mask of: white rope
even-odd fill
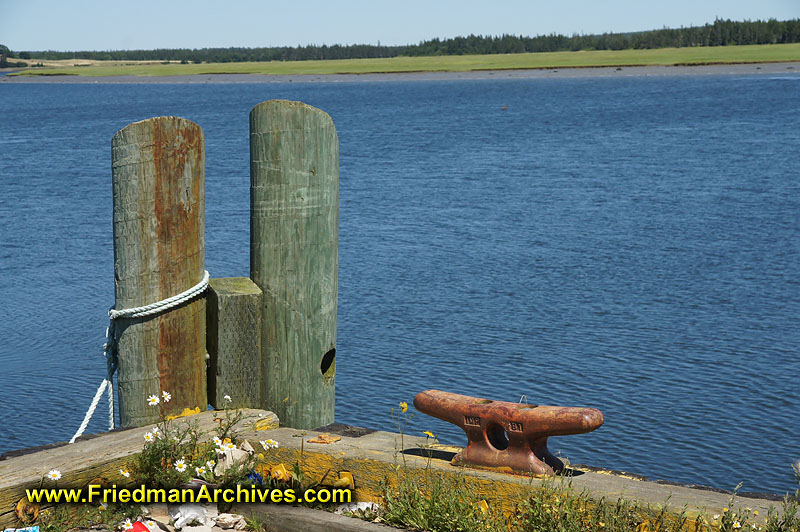
[[[119,310],[109,310],[109,316],[111,320],[122,318],[136,318],[149,316],[179,305],[184,302],[205,291],[208,285],[209,277],[209,272],[205,271],[204,276],[202,281],[188,290],[182,293],[164,300],[151,304],[134,308]]]
[[[128,318],[141,318],[157,314],[178,306],[204,292],[208,288],[209,271],[204,271],[204,276],[200,283],[177,295],[155,303],[139,307],[119,310],[109,309],[110,324],[106,332],[106,342],[104,346],[104,353],[107,359],[108,375],[100,384],[80,426],[68,443],[74,443],[77,438],[81,436],[87,427],[95,411],[103,392],[107,389],[108,393],[109,417],[109,431],[114,430],[115,424],[113,389],[113,375],[116,369],[116,329],[114,320]]]
[[[113,383],[113,374],[112,378],[106,379],[108,386],[108,402],[109,416],[108,420],[109,424],[109,430],[114,430],[115,422],[114,400]]]
[[[73,437],[69,441],[70,444],[74,443],[77,438],[81,436],[87,427],[95,410],[104,390],[105,390],[110,381],[108,379],[104,379],[97,390],[90,407],[85,416],[80,426]],[[113,395],[110,395],[112,404],[113,404]]]

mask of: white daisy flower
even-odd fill
[[[47,477],[52,481],[57,481],[61,479],[62,475],[60,471],[56,469],[55,469],[48,471]]]
[[[146,525],[146,526],[152,530],[155,526],[156,528],[156,524],[154,521],[150,520],[149,520],[145,523]]]
[[[130,477],[130,473],[128,470],[124,469],[120,469],[119,472],[120,474],[126,478],[128,478]]]
[[[205,468],[201,466],[195,468],[197,476],[201,476],[205,474]]]
[[[147,432],[144,434],[144,438],[148,443],[153,441],[154,437],[152,433],[151,432]]]
[[[232,400],[231,396],[226,394],[227,395],[224,395],[223,399],[228,402],[232,402]]]
[[[208,470],[213,470],[216,464],[214,460],[210,460],[206,462],[206,466],[210,469]]]
[[[741,524],[737,521],[734,521],[733,525],[731,526],[736,529],[741,528]]]
[[[154,395],[150,395],[147,400],[150,406],[154,406],[158,405],[160,401],[159,400],[158,396]]]
[[[267,439],[267,440],[260,441],[260,443],[264,449],[265,450],[266,450],[279,447],[279,445],[277,441],[271,439]]]
[[[234,450],[237,448],[235,444],[228,442],[230,443],[225,444],[224,450],[226,451],[230,450]]]
[[[130,519],[126,519],[126,520],[122,525],[123,530],[133,529],[133,525]]]
[[[161,432],[159,428],[156,426],[152,428],[152,432],[155,437],[159,437],[161,436]]]
[[[215,444],[219,447],[223,447],[223,442],[218,436],[214,436],[213,440]]]
[[[184,472],[186,469],[185,459],[181,458],[175,462],[175,469],[179,472]]]
[[[721,517],[720,516],[719,514],[716,514],[713,516],[713,520],[717,520]]]
[[[162,398],[164,403],[168,403],[171,399],[172,397],[170,393],[165,391],[162,391]]]

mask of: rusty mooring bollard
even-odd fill
[[[548,451],[547,438],[552,436],[587,433],[601,426],[604,420],[602,412],[593,408],[560,407],[495,401],[434,390],[427,390],[416,395],[414,405],[417,410],[461,427],[465,432],[469,441],[468,446],[452,459],[453,465],[465,465],[501,471],[539,475],[551,475],[564,469],[563,463]]]

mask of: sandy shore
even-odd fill
[[[584,78],[598,78],[640,76],[652,77],[698,75],[753,75],[800,74],[800,62],[783,63],[738,64],[720,65],[609,67],[474,71],[466,72],[420,72],[398,73],[304,75],[216,74],[166,76],[162,77],[119,76],[97,77],[67,76],[14,76],[0,75],[0,83],[284,83],[288,82],[311,83],[415,81],[505,79]]]

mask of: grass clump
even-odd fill
[[[399,468],[397,482],[384,488],[384,510],[380,515],[380,520],[392,525],[435,532],[710,532],[800,532],[800,516],[797,499],[789,495],[784,501],[782,515],[772,509],[766,517],[766,522],[755,522],[759,513],[748,508],[724,509],[722,514],[690,518],[685,510],[679,512],[668,510],[666,506],[657,508],[622,499],[617,500],[595,499],[584,492],[575,491],[567,479],[556,481],[545,481],[539,488],[533,488],[529,497],[518,502],[500,501],[477,492],[459,476],[439,475],[428,469],[416,478],[410,471]],[[734,492],[729,504],[733,508],[736,496]]]
[[[781,513],[771,507],[766,516],[760,516],[758,511],[735,505],[739,485],[734,491],[726,508],[719,514],[690,516],[684,507],[682,511],[669,510],[666,504],[656,507],[622,499],[593,498],[586,491],[578,492],[572,487],[570,478],[548,479],[535,486],[531,485],[511,500],[500,500],[491,488],[480,485],[462,472],[455,475],[442,473],[431,468],[432,453],[428,453],[428,465],[420,471],[409,468],[404,460],[396,466],[396,474],[384,482],[383,489],[383,510],[377,515],[356,515],[363,518],[406,528],[431,532],[766,532],[800,532],[800,462],[793,467],[799,489],[784,498]],[[400,410],[395,414],[401,437],[410,420],[405,403],[400,403]]]
[[[593,499],[584,493],[576,493],[566,480],[562,483],[546,482],[539,488],[535,488],[529,497],[518,502],[502,501],[484,494],[477,494],[458,476],[437,475],[429,470],[419,478],[414,478],[401,472],[397,484],[392,488],[386,488],[384,492],[385,511],[380,514],[381,521],[397,526],[436,532],[646,532],[674,532],[712,530],[702,517],[691,522],[684,512],[672,513],[664,509],[655,509],[624,500],[610,501]]]
[[[65,532],[79,528],[89,528],[113,530],[124,523],[137,518],[141,511],[141,505],[131,504],[114,504],[102,505],[80,504],[66,505],[62,504],[43,510],[39,517],[39,524],[40,532]]]
[[[793,495],[787,494],[784,498],[782,508],[782,514],[779,515],[771,508],[763,531],[768,532],[800,531],[800,460],[792,466],[795,478],[798,486]]]
[[[433,532],[454,531],[482,531],[505,530],[503,514],[498,512],[499,504],[490,504],[473,492],[464,488],[458,477],[441,476],[428,472],[420,477],[404,474],[400,475],[395,488],[384,488],[384,503],[385,511],[380,514],[381,520],[388,524]]]
[[[252,457],[237,463],[219,474],[215,472],[218,457],[227,450],[235,450],[239,442],[235,427],[242,421],[243,415],[241,410],[227,410],[217,420],[216,434],[211,441],[201,441],[204,435],[199,429],[197,422],[176,422],[176,418],[162,416],[158,424],[145,434],[145,443],[142,452],[137,455],[133,470],[134,478],[138,483],[154,488],[174,488],[187,483],[193,479],[200,479],[219,487],[229,487],[247,480],[257,460]],[[166,392],[161,392],[164,399],[172,396]],[[157,396],[152,396],[148,401],[152,401]]]
[[[633,531],[653,531],[676,532],[690,530],[704,530],[705,524],[702,517],[691,523],[685,512],[672,513],[663,508],[658,509],[621,499],[612,502],[604,499],[594,500],[583,493],[578,494],[572,491],[571,487],[548,485],[518,506],[515,512],[516,530],[525,531],[579,532],[590,531],[628,532]]]

